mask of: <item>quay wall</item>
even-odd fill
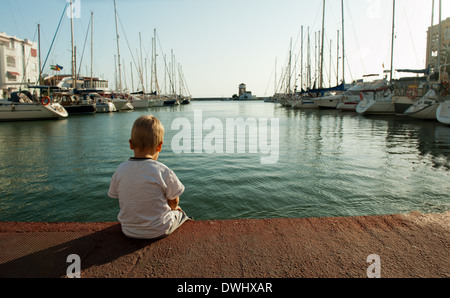
[[[188,221],[168,237],[157,241],[129,239],[122,234],[119,223],[42,223],[0,222],[0,277],[66,277],[68,267],[67,258],[71,255],[79,255],[81,266],[81,277],[99,278],[112,277],[221,278],[366,278],[373,256],[379,256],[381,277],[392,278],[450,278],[449,231],[450,213],[426,214],[413,212],[408,214],[332,218],[258,219]]]

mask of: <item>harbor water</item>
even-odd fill
[[[119,164],[133,155],[128,144],[132,123],[142,114],[153,114],[161,120],[165,128],[164,146],[158,160],[173,170],[187,189],[180,198],[180,207],[197,220],[222,219],[327,217],[392,214],[420,211],[426,213],[450,211],[450,127],[437,122],[416,120],[400,116],[362,116],[355,113],[332,110],[295,110],[260,101],[194,101],[187,105],[102,114],[71,116],[63,120],[11,122],[0,122],[0,221],[51,222],[84,222],[117,221],[118,201],[107,196],[111,177]],[[246,125],[243,129],[235,124],[234,138],[230,138],[228,120],[238,123],[237,119],[242,119]]]

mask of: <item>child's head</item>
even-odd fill
[[[164,136],[164,128],[160,120],[155,117],[151,115],[145,115],[138,118],[134,123],[131,134],[130,144],[132,149],[142,151],[151,151],[155,153],[160,145],[162,145]]]

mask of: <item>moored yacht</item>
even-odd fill
[[[134,108],[129,101],[122,96],[119,98],[113,95],[112,94],[113,100],[112,98],[112,102],[115,106],[117,110],[118,111],[122,111],[133,110]]]
[[[302,96],[302,97],[294,102],[292,106],[293,108],[298,109],[317,109],[318,107],[313,100],[313,97],[307,96]]]
[[[65,118],[68,116],[68,112],[58,103],[52,102],[49,97],[44,97],[39,100],[33,97],[30,92],[26,91],[12,92],[10,98],[6,100],[0,100],[0,121],[36,120],[41,119],[54,119]]]
[[[394,104],[395,114],[399,115],[403,115],[405,111],[423,96],[429,89],[429,85],[426,81],[427,77],[414,77],[410,78],[408,77],[396,80],[393,85],[394,87],[394,94],[392,99]]]
[[[342,93],[325,93],[324,96],[313,99],[313,101],[318,108],[327,109],[335,109],[340,101],[341,96],[342,98]]]
[[[356,108],[356,112],[360,114],[394,114],[395,110],[394,105],[392,101],[392,97],[393,95],[389,87],[385,87],[383,88],[371,91],[367,91],[361,92],[362,101],[358,104]]]
[[[370,82],[363,82],[359,83],[352,87],[346,90],[342,96],[336,108],[342,111],[355,111],[357,106],[362,100],[361,96],[361,92],[373,91],[388,85],[386,80],[378,80]]]
[[[96,112],[96,105],[93,100],[86,96],[82,96],[82,98],[75,94],[71,92],[67,92],[63,91],[64,92],[55,92],[52,94],[53,100],[61,104],[67,111],[69,115],[76,114],[90,114]]]
[[[116,112],[117,110],[115,106],[111,101],[110,99],[102,96],[97,93],[93,93],[89,94],[89,96],[96,104],[96,112],[99,113],[103,113]]]
[[[135,109],[148,108],[148,106],[149,100],[145,98],[145,95],[131,95],[130,98],[130,103],[133,107]]]
[[[439,122],[446,124],[450,124],[450,98],[447,99],[439,103],[438,107],[436,111],[436,117]]]
[[[436,116],[437,108],[439,104],[438,100],[438,96],[435,90],[431,89],[419,100],[416,102],[409,108],[404,112],[404,115],[409,117],[421,119],[427,119],[436,120]]]

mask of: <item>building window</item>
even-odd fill
[[[7,72],[7,79],[10,81],[17,81],[17,75],[18,75],[17,73]]]
[[[16,67],[16,62],[14,57],[8,56],[7,57],[7,66],[10,67]]]

